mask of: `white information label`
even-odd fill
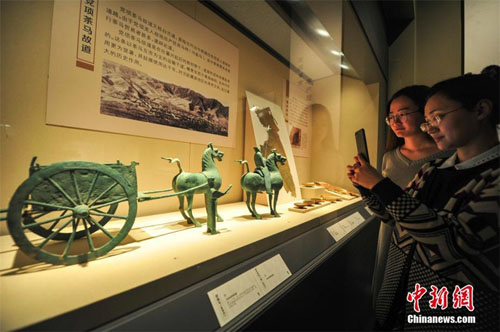
[[[328,231],[335,240],[338,241],[365,221],[365,220],[359,212],[357,212],[327,228]]]
[[[264,262],[214,289],[207,293],[221,327],[237,316],[290,276],[292,275],[286,264],[279,254]]]

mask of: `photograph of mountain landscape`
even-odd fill
[[[229,108],[214,98],[208,98],[199,93],[188,88],[155,79],[147,74],[125,66],[107,60],[103,60],[100,112],[102,114],[180,128],[224,136],[228,136]]]

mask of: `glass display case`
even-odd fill
[[[26,237],[10,233],[5,222],[0,223],[0,246],[1,321],[3,329],[117,329],[241,329],[318,267],[348,247],[370,245],[361,258],[363,264],[372,264],[374,252],[376,224],[359,197],[348,194],[355,191],[345,175],[345,167],[356,153],[354,131],[365,128],[371,161],[380,164],[384,133],[382,106],[385,102],[386,82],[350,3],[337,1],[191,1],[141,2],[142,10],[128,7],[127,3],[96,1],[95,8],[84,7],[75,11],[61,10],[61,1],[2,2],[2,106],[0,134],[0,207],[24,205],[17,230]],[[216,185],[207,180],[204,189],[220,190],[217,208],[224,221],[216,222],[218,235],[207,232],[208,219],[204,195],[194,195],[193,213],[203,227],[193,227],[179,211],[179,200],[173,197],[160,200],[147,199],[136,192],[147,189],[154,193],[176,185],[171,183],[181,171],[204,174],[200,158],[206,149],[208,134],[217,136],[213,146],[224,153],[216,165],[221,179]],[[255,219],[248,210],[240,180],[246,169],[237,161],[248,160],[249,171],[254,171],[254,146],[260,147],[265,158],[279,146],[286,155],[289,178],[281,191],[276,209],[280,217],[270,214],[267,194],[258,193],[256,209],[263,219]],[[46,182],[22,188],[21,204],[11,199],[28,175],[26,170],[35,154],[43,165],[78,160],[91,168],[60,166],[67,176],[61,178],[45,168]],[[340,196],[304,213],[297,204],[308,183],[328,183]],[[114,189],[101,185],[110,198],[90,197],[102,164],[119,165],[101,172],[123,188],[134,215],[114,205],[122,202]],[[158,11],[179,11],[184,21],[170,28]],[[98,221],[88,225],[82,221],[92,213],[82,207],[96,202]],[[269,272],[269,281],[238,282],[262,270]],[[63,259],[82,246],[91,254],[68,262]],[[217,294],[225,294],[227,286],[238,295],[217,306]],[[206,68],[187,56],[174,55],[176,48],[210,63]],[[42,259],[34,253],[47,247],[56,251],[52,258]],[[133,180],[124,181],[119,173],[130,172],[118,160],[134,168]],[[57,211],[60,215],[47,217],[36,228],[31,220]],[[272,121],[266,124],[257,111],[268,108]],[[93,255],[93,248],[111,243],[103,255]],[[71,209],[60,208],[64,201],[81,200]],[[55,108],[65,120],[59,124],[53,117]],[[71,79],[65,65],[76,71],[78,80]],[[74,30],[62,28],[73,19],[77,22]],[[340,268],[339,273],[351,274],[353,266]],[[73,217],[58,225],[56,221],[65,218],[68,210]],[[187,123],[197,123],[195,128],[180,128]],[[46,201],[42,195],[63,197]],[[99,31],[94,44],[90,31]],[[72,43],[53,44],[69,37]],[[365,279],[372,273],[367,269],[361,273]],[[32,209],[37,204],[51,211]],[[169,131],[167,139],[161,131]]]

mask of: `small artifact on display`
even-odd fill
[[[229,191],[231,185],[223,192],[218,191],[222,182],[213,159],[222,160],[223,153],[210,143],[202,155],[202,173],[187,173],[183,171],[179,160],[175,158],[164,158],[178,164],[179,170],[173,181],[173,188],[167,189],[141,192],[137,192],[136,161],[127,166],[118,161],[114,164],[104,164],[82,161],[71,161],[59,162],[44,166],[35,163],[36,157],[32,159],[29,171],[30,177],[19,186],[11,199],[8,209],[1,209],[0,213],[7,213],[0,220],[6,220],[9,231],[16,244],[25,254],[33,259],[56,265],[67,265],[83,263],[103,256],[119,244],[126,237],[135,221],[138,202],[178,196],[180,204],[179,209],[182,215],[197,226],[202,226],[191,214],[193,194],[204,193],[206,198],[207,222],[207,233],[216,234],[215,220],[222,221],[217,212],[217,199]],[[184,210],[184,196],[188,201],[188,218]]]
[[[305,183],[300,186],[301,194],[302,199],[308,199],[314,197],[321,197],[321,196],[324,192],[326,190],[324,186],[317,185],[313,182],[309,182]]]
[[[326,201],[334,202],[343,201],[344,199],[339,197],[336,195],[332,195],[326,192],[322,195],[322,199]]]
[[[344,199],[349,200],[359,197],[360,195],[357,193],[350,191],[338,186],[332,185],[328,183],[324,182],[317,181],[313,183],[317,184],[316,185],[324,187],[325,189],[324,193],[321,195],[325,198],[340,198]]]
[[[308,212],[329,204],[341,201],[355,199],[353,198],[359,197],[359,194],[346,190],[346,189],[323,182],[315,181],[317,182],[308,182],[301,185],[301,193],[304,200],[300,202],[295,202],[293,207],[289,207],[288,210],[303,213]]]
[[[295,202],[293,207],[289,207],[288,211],[291,211],[303,213],[318,209],[319,208],[332,204],[332,202],[324,199],[320,197],[314,197],[312,198],[306,199],[300,202]]]
[[[246,169],[246,173],[241,178],[241,185],[246,194],[246,204],[248,209],[254,218],[258,219],[262,219],[262,216],[257,213],[255,206],[257,193],[263,192],[265,191],[268,195],[271,216],[279,217],[276,207],[280,189],[283,187],[283,180],[277,164],[279,163],[283,166],[286,158],[273,149],[271,154],[266,158],[263,157],[259,147],[254,147],[254,160],[256,164],[256,169],[251,173],[247,160],[237,160],[235,161],[245,165]]]

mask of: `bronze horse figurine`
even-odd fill
[[[214,147],[212,143],[209,143],[207,149],[203,152],[202,159],[202,172],[194,173],[184,172],[179,159],[175,158],[163,158],[173,163],[177,163],[180,172],[172,179],[172,187],[175,192],[181,192],[186,191],[192,188],[199,187],[198,189],[192,190],[185,194],[178,195],[179,203],[179,210],[184,218],[190,223],[194,224],[197,227],[201,227],[200,222],[192,215],[193,198],[194,194],[205,194],[205,206],[208,207],[210,205],[214,206],[217,221],[224,221],[217,211],[217,199],[214,203],[210,203],[207,190],[217,190],[221,187],[222,181],[214,160],[222,161],[224,153],[218,149]],[[188,204],[186,212],[184,207],[184,196]]]
[[[255,208],[256,196],[257,192],[266,192],[264,177],[258,173],[250,171],[247,160],[236,160],[241,164],[246,164],[246,173],[241,178],[241,185],[246,194],[246,204],[253,217],[257,219],[262,219],[261,215],[258,214]],[[268,196],[270,209],[271,214],[276,217],[280,216],[276,210],[276,206],[280,189],[283,187],[283,180],[277,164],[283,165],[287,158],[276,152],[276,149],[273,149],[271,154],[267,157],[265,162],[270,174],[271,192]]]

